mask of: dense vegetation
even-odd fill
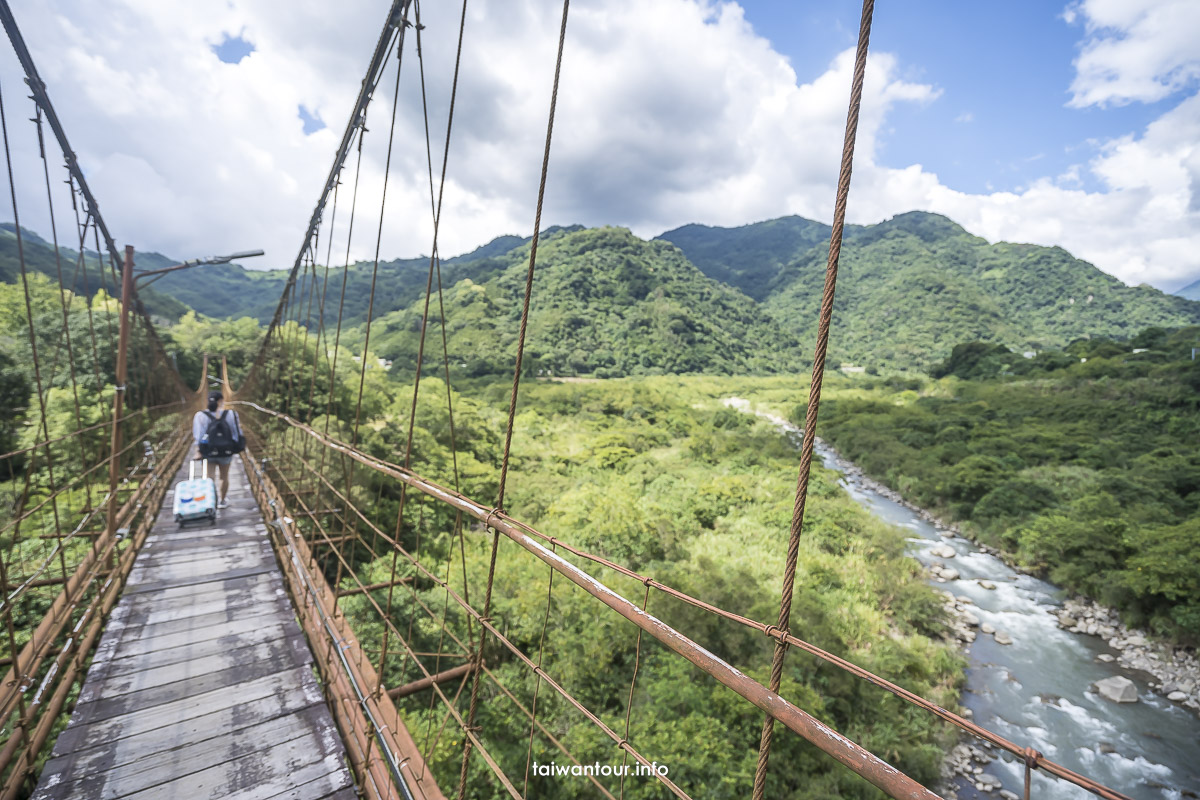
[[[1022,563],[1056,582],[1119,607],[1134,622],[1193,643],[1200,641],[1200,563],[1200,449],[1200,363],[1190,360],[1191,348],[1200,344],[1200,326],[1177,330],[1147,329],[1128,342],[1097,339],[1075,341],[1063,352],[1044,352],[1029,360],[995,346],[977,342],[961,345],[933,371],[942,379],[870,378],[844,384],[823,408],[822,432],[848,457],[914,502],[965,522],[972,533],[1015,554]]]
[[[660,377],[565,383],[529,381],[523,387],[507,506],[512,514],[549,533],[730,610],[764,621],[775,616],[795,479],[796,450],[770,424],[724,407],[719,400],[734,393],[778,407],[797,398],[798,380]],[[841,492],[833,474],[817,469],[796,587],[793,628],[809,640],[953,706],[963,667],[953,648],[937,641],[942,628],[940,597],[924,584],[916,563],[904,557],[903,533],[880,523]],[[669,765],[671,779],[698,798],[741,798],[751,782],[761,724],[759,711],[644,636],[630,715],[630,741],[658,763]],[[513,642],[536,658],[546,624],[543,667],[614,729],[623,731],[636,648],[636,629],[565,580],[555,580],[547,618],[547,566],[502,540],[491,616]],[[933,718],[823,663],[796,652],[788,660],[782,694],[923,781],[935,782],[947,734]],[[457,464],[464,494],[486,503],[495,496],[508,385],[480,383],[467,396],[454,393]],[[772,797],[879,797],[876,790],[787,731],[779,732],[767,790]],[[767,681],[771,649],[768,639],[654,592],[649,610],[759,681]],[[372,454],[399,461],[406,438],[412,387],[387,379],[384,370],[369,366],[359,443]],[[400,532],[405,546],[461,590],[452,513],[412,493]],[[415,470],[446,485],[454,485],[444,383],[431,377],[422,382],[413,456]],[[520,784],[526,758],[528,719],[486,680],[478,719],[488,750]],[[620,764],[620,750],[543,683],[537,717],[583,763]],[[354,492],[381,530],[396,526],[398,484],[361,469]],[[488,650],[488,668],[529,707],[534,689],[533,675],[498,646]],[[490,535],[470,527],[465,531],[466,583],[478,603],[488,568]],[[451,725],[428,757],[442,787],[456,785],[463,740]],[[419,740],[441,726],[443,712],[418,695],[400,704],[407,726]],[[343,604],[361,641],[375,641],[382,632],[373,603],[362,595],[347,597]],[[417,609],[413,624],[407,592],[402,613],[416,651],[437,651],[439,628]],[[531,778],[537,797],[591,797],[595,791],[585,780]],[[362,582],[386,581],[394,559],[386,550],[376,558],[360,546],[355,562]],[[476,756],[467,796],[488,799],[506,796]],[[595,576],[640,604],[646,587],[611,571],[581,562]],[[353,402],[331,420],[316,412],[312,425],[352,437]],[[432,582],[418,577],[417,592],[425,606],[442,615],[446,597]],[[625,784],[627,798],[661,798],[657,785],[642,778]],[[395,657],[387,665],[388,686],[415,679],[417,672]],[[537,735],[532,759],[566,763],[566,757]],[[341,357],[340,382],[356,391],[359,366]],[[347,589],[356,585],[330,560],[326,574]],[[464,621],[449,604],[451,627],[464,637]],[[386,605],[386,589],[372,592],[379,606]],[[399,574],[416,574],[401,558]]]
[[[755,374],[800,371],[806,362],[797,341],[761,313],[757,305],[743,294],[704,276],[670,244],[642,241],[623,228],[562,231],[543,240],[539,250],[537,278],[526,356],[531,374],[608,377],[666,373]],[[528,260],[528,246],[521,246],[498,259],[503,268],[489,278],[464,279],[446,292],[446,333],[452,364],[466,376],[499,375],[511,372]],[[405,310],[384,315],[372,327],[371,349],[401,370],[411,370],[416,360],[423,307],[419,301]],[[431,327],[425,351],[428,359],[441,362],[440,334]],[[437,319],[436,301],[430,317]]]
[[[85,257],[81,260],[78,252],[61,241],[56,254],[53,244],[22,227],[21,247],[27,272],[44,276],[81,297],[92,297],[99,291],[120,298],[120,284],[104,259],[103,267],[93,251],[84,250]],[[0,223],[0,283],[13,284],[20,282],[21,266],[15,229],[12,223]],[[155,287],[148,287],[139,293],[148,313],[160,318],[174,320],[186,312],[188,307],[175,298],[162,293]],[[148,269],[175,264],[155,253],[137,257],[137,267]]]
[[[835,363],[843,361],[886,369],[927,369],[948,355],[953,345],[971,339],[1007,345],[1021,351],[1063,347],[1075,338],[1089,336],[1128,338],[1147,326],[1180,326],[1200,323],[1200,304],[1144,286],[1129,287],[1059,248],[1005,243],[990,245],[942,216],[912,211],[874,226],[848,226],[842,251],[830,353]],[[733,229],[689,227],[663,234],[709,275],[731,281],[762,301],[765,311],[806,342],[814,339],[828,247],[826,228],[794,217]]]

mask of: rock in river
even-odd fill
[[[1095,682],[1095,688],[1099,694],[1112,702],[1123,703],[1138,702],[1138,694],[1136,686],[1130,679],[1120,676],[1114,676]]]
[[[1008,634],[1002,631],[996,631],[994,635],[994,639],[998,644],[1005,645],[1011,645],[1013,640]]]
[[[956,555],[956,551],[948,545],[943,545],[933,548],[929,551],[931,555],[937,558],[946,559],[954,558]]]

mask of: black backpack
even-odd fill
[[[244,448],[244,443],[239,435],[235,440],[230,424],[226,421],[227,409],[222,411],[219,417],[215,416],[210,411],[203,411],[210,420],[205,437],[199,444],[199,448],[203,457],[228,457],[241,452]]]

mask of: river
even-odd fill
[[[999,645],[993,636],[980,634],[969,647],[963,705],[972,710],[974,722],[1022,746],[1032,746],[1048,758],[1138,800],[1177,800],[1200,797],[1200,720],[1192,713],[1148,689],[1148,675],[1096,659],[1102,652],[1117,655],[1102,639],[1061,629],[1055,619],[1066,593],[1055,585],[1015,570],[962,537],[931,524],[914,511],[877,491],[820,439],[815,450],[826,466],[842,473],[841,484],[851,497],[883,520],[908,530],[909,553],[925,565],[938,560],[960,572],[959,579],[933,585],[971,601],[979,621],[1011,636],[1012,645]],[[1095,681],[1122,674],[1138,686],[1139,702],[1118,704],[1107,701],[1090,688]],[[1023,796],[1024,763],[1004,753],[982,769],[1000,779],[1004,789]],[[1094,796],[1080,788],[1041,773],[1034,773],[1032,798],[1089,798]],[[803,432],[780,417],[755,411],[778,426],[799,447]],[[997,797],[980,792],[959,777],[958,798]],[[956,551],[953,559],[934,557],[929,551],[946,546]],[[727,398],[724,404],[749,412],[751,404],[739,398]],[[994,582],[996,589],[985,589],[979,581]]]

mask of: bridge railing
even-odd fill
[[[13,220],[0,235],[5,278],[0,287],[0,413],[0,671],[0,799],[23,795],[77,694],[90,653],[190,440],[181,419],[196,397],[182,383],[137,292],[120,290],[133,265],[118,267],[121,259],[7,2],[0,1],[0,19],[26,79],[24,85],[0,85],[0,126],[8,184],[2,218]],[[44,238],[32,236],[21,224],[31,217]],[[32,163],[13,163],[24,152]]]
[[[42,492],[29,491],[36,481],[36,464],[25,464],[25,476],[15,478],[7,487],[12,494],[0,535],[0,582],[5,587],[0,615],[4,628],[1,662],[6,670],[0,689],[0,771],[5,799],[18,797],[34,774],[45,746],[67,720],[63,714],[77,693],[85,668],[106,616],[115,603],[173,476],[191,442],[190,432],[179,425],[179,408],[146,410],[147,423],[118,457],[128,457],[115,492],[108,491],[104,459],[59,486],[51,485]],[[108,506],[115,506],[115,529],[106,528]],[[56,443],[64,451],[75,444],[69,437]],[[49,453],[56,444],[45,444],[39,451]],[[36,505],[30,501],[45,493]]]

